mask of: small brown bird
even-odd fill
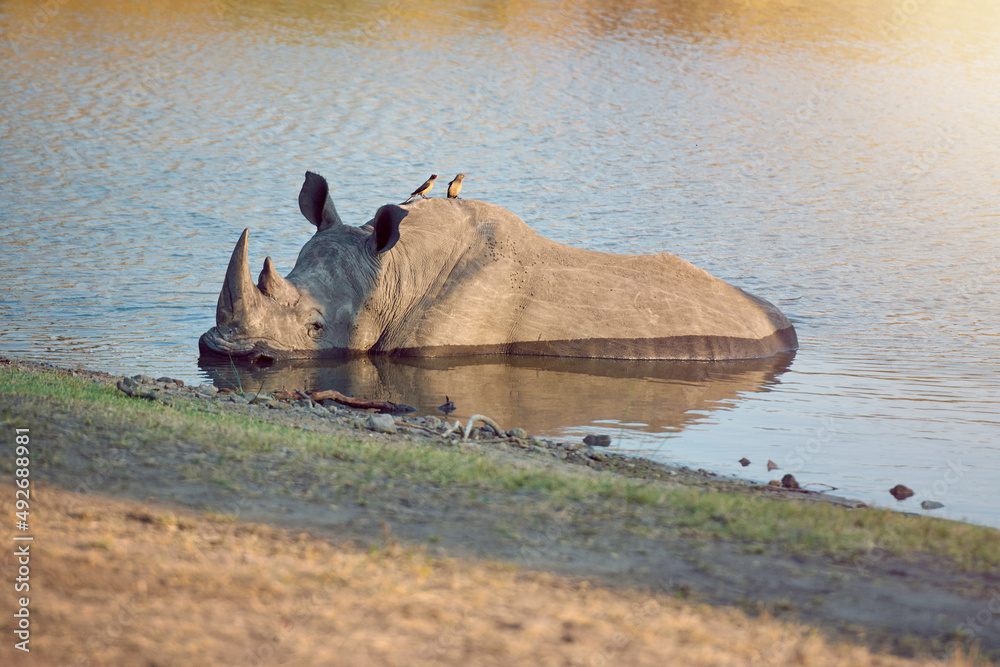
[[[418,195],[423,198],[426,198],[426,194],[432,189],[434,182],[437,177],[437,174],[432,174],[429,179],[414,191],[413,191],[408,199],[403,203],[407,203]]]
[[[458,198],[462,188],[462,182],[466,175],[460,173],[449,183],[447,191],[447,198]]]

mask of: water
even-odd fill
[[[463,195],[507,206],[544,235],[574,246],[623,253],[672,252],[777,304],[796,324],[802,348],[792,357],[746,364],[610,364],[510,359],[427,361],[356,360],[348,364],[286,365],[266,376],[242,368],[240,381],[276,386],[316,384],[412,404],[431,414],[447,393],[459,406],[454,418],[479,412],[559,438],[608,432],[617,448],[762,481],[792,472],[800,482],[834,486],[845,495],[916,512],[922,499],[946,503],[935,515],[1000,526],[1000,204],[1000,6],[989,0],[759,2],[397,3],[287,1],[129,2],[67,0],[41,7],[27,2],[0,3],[0,243],[4,250],[0,303],[0,353],[115,372],[168,374],[189,381],[235,382],[234,369],[198,367],[197,337],[210,327],[227,260],[243,226],[252,228],[251,261],[258,267],[267,253],[285,274],[313,229],[297,212],[296,195],[306,168],[327,175],[343,220],[360,225],[384,202],[399,201],[430,174],[468,173]],[[886,491],[900,481],[918,492],[899,504]]]

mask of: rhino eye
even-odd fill
[[[321,322],[314,322],[307,325],[307,332],[310,336],[317,337],[322,333],[324,326]]]

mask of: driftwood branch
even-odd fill
[[[414,409],[406,405],[385,401],[347,396],[335,390],[318,391],[307,392],[308,397],[317,402],[329,399],[348,407],[359,409],[374,409],[384,413],[394,414],[399,413],[412,412]]]
[[[399,421],[396,425],[399,427],[415,430],[434,436],[442,436],[442,433],[437,430],[424,426],[403,421]]]
[[[497,436],[503,436],[504,432],[495,421],[485,415],[475,414],[470,417],[465,428],[463,440],[468,440],[470,434],[475,422],[480,421],[489,426],[493,429]]]
[[[456,420],[453,425],[452,425],[442,433],[442,437],[447,437],[454,433],[461,431],[462,427],[460,421]]]

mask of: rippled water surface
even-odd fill
[[[580,247],[622,253],[672,252],[777,304],[796,324],[802,348],[793,357],[743,364],[615,364],[525,359],[287,365],[262,376],[246,369],[242,376],[276,386],[315,383],[413,404],[428,413],[448,395],[459,405],[458,418],[480,411],[560,438],[605,431],[620,448],[762,481],[790,471],[803,483],[828,484],[853,497],[918,512],[922,499],[946,503],[934,514],[1000,526],[1000,142],[1000,6],[990,0],[757,2],[344,2],[241,0],[124,2],[66,0],[56,3],[0,2],[0,242],[4,252],[0,300],[0,353],[115,372],[168,374],[189,381],[232,381],[231,369],[198,366],[197,336],[214,324],[215,304],[230,252],[243,227],[250,227],[252,263],[270,255],[285,274],[313,229],[299,215],[295,199],[306,168],[326,174],[344,222],[361,225],[383,202],[400,201],[429,174],[469,173],[463,195],[505,205],[549,238]],[[916,489],[916,497],[897,504],[886,491],[900,481]]]

